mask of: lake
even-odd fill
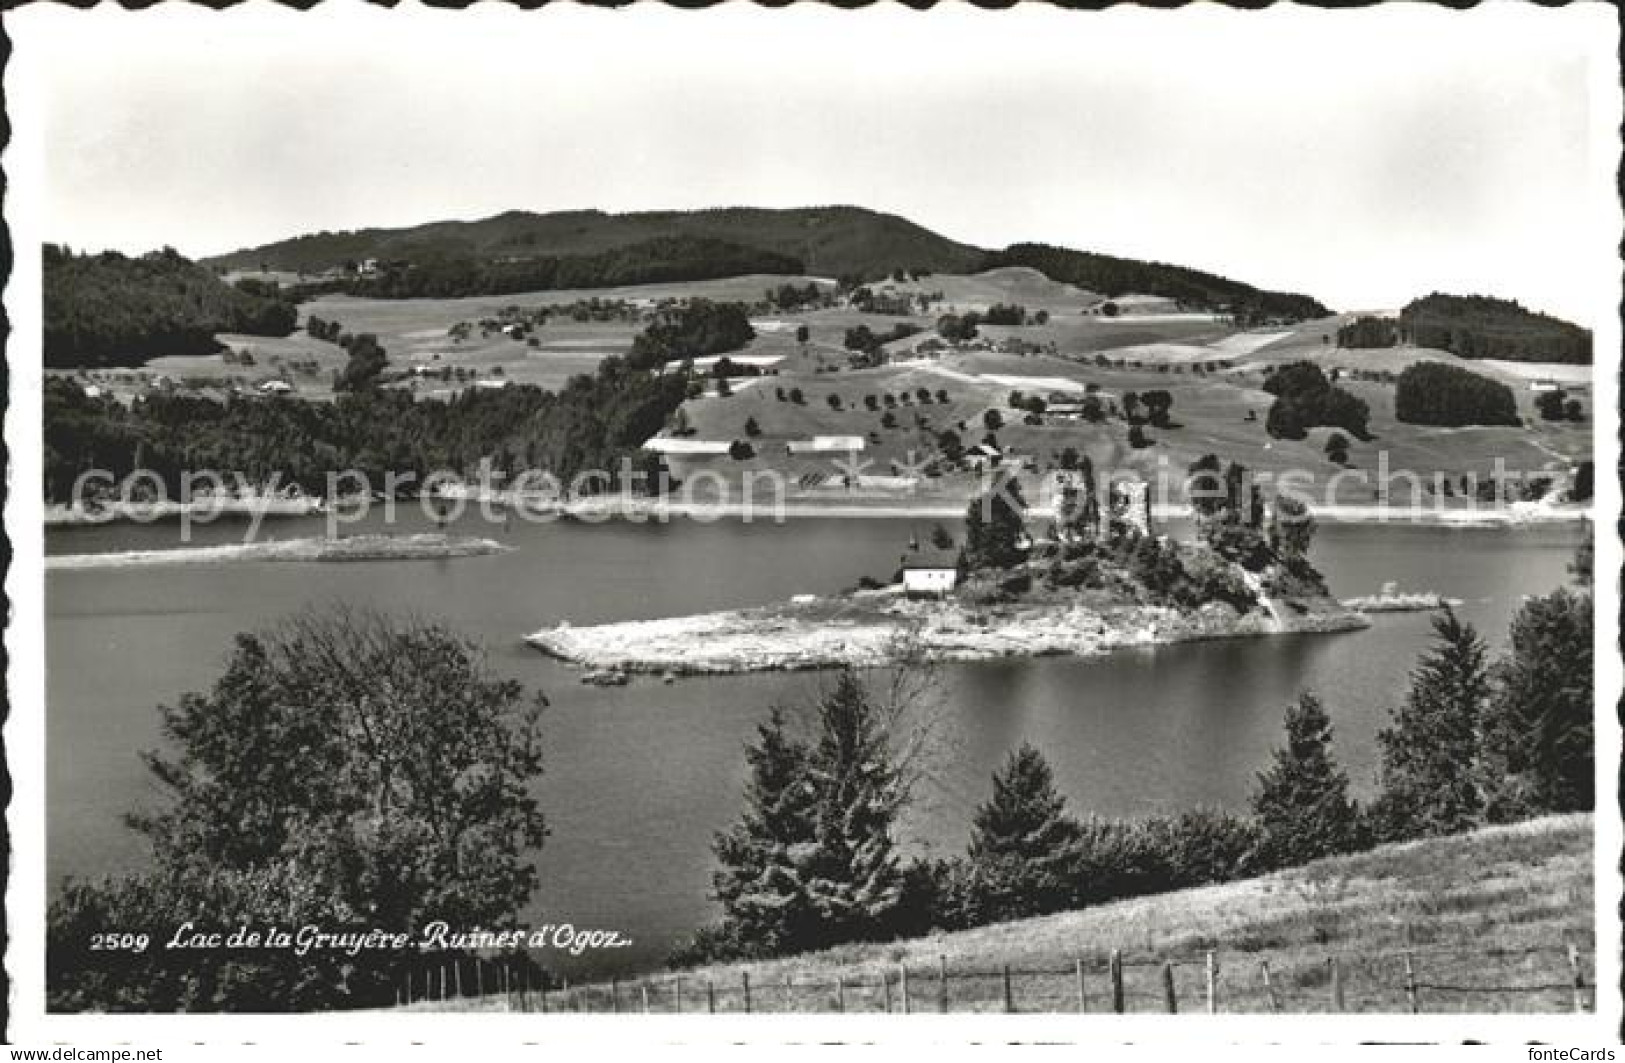
[[[53,572],[47,575],[47,709],[48,873],[51,881],[139,866],[144,848],[119,817],[156,796],[137,754],[160,743],[155,706],[213,683],[234,636],[312,604],[335,600],[438,619],[485,644],[493,667],[549,694],[546,776],[537,784],[553,833],[537,857],[543,885],[525,920],[622,929],[637,944],[607,960],[590,956],[564,968],[577,977],[656,965],[682,937],[717,914],[706,895],[713,866],[708,840],[736,818],[745,770],[742,749],[771,705],[806,705],[820,687],[818,675],[757,675],[603,688],[581,685],[577,672],[526,647],[520,637],[546,625],[668,616],[842,590],[863,576],[888,577],[910,535],[928,536],[932,521],[802,519],[786,524],[514,523],[508,530],[468,520],[454,530],[500,538],[517,548],[509,554],[436,562],[329,564],[250,563]],[[990,772],[1024,739],[1044,750],[1074,811],[1118,817],[1208,805],[1244,808],[1256,772],[1267,766],[1287,704],[1304,688],[1320,693],[1336,725],[1336,753],[1361,795],[1372,792],[1376,763],[1375,734],[1406,689],[1409,671],[1431,632],[1426,614],[1390,614],[1364,632],[1185,644],[1091,659],[1051,658],[944,666],[938,710],[944,755],[902,831],[915,849],[946,855],[963,849],[972,808],[987,796]],[[1462,598],[1462,612],[1498,651],[1520,598],[1559,586],[1583,531],[1580,525],[1485,529],[1332,525],[1320,529],[1312,555],[1339,596],[1375,593],[1385,581]],[[179,546],[176,524],[52,530],[46,541],[50,554]],[[321,519],[270,521],[263,531],[281,538],[321,533]],[[198,544],[240,540],[245,525],[221,523],[198,529]],[[426,530],[423,515],[409,507],[396,530]]]

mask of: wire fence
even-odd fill
[[[679,972],[582,984],[550,979],[533,964],[471,957],[426,964],[403,977],[396,1004],[430,1009],[497,1010],[532,1013],[967,1013],[1128,1013],[1525,1012],[1590,1011],[1594,1006],[1593,954],[1564,943],[1520,948],[1422,948],[1369,953],[1339,952],[1315,958],[1270,959],[1214,951],[1182,956],[1125,956],[1119,951],[1052,964],[972,966],[939,957],[936,964],[871,965],[817,976],[741,971],[721,975]]]

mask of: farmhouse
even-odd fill
[[[983,443],[975,445],[965,451],[965,459],[968,465],[976,469],[983,469],[997,467],[1003,460],[1004,454],[998,447]]]
[[[944,597],[955,589],[958,579],[958,558],[951,552],[927,546],[910,552],[903,560],[903,581],[905,592],[909,597]]]
[[[266,380],[258,386],[258,390],[266,394],[287,394],[294,391],[293,386],[284,380],[278,379]]]
[[[787,453],[793,454],[804,453],[855,453],[865,451],[867,441],[861,436],[816,436],[809,440],[799,440],[791,441],[786,444]]]
[[[703,440],[657,436],[648,440],[642,445],[642,449],[667,455],[708,456],[728,455],[732,441],[724,440]]]
[[[1529,383],[1529,391],[1536,393],[1552,393],[1562,390],[1561,384],[1554,380],[1541,378],[1533,380]]]

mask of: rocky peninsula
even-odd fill
[[[337,539],[314,537],[288,540],[144,551],[128,551],[48,556],[44,561],[46,570],[78,570],[115,568],[150,565],[238,562],[315,562],[435,560],[477,556],[505,551],[511,548],[485,538],[426,533],[407,535],[359,535]]]

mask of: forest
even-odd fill
[[[1406,368],[1399,376],[1395,397],[1396,418],[1404,423],[1454,427],[1473,425],[1486,426],[1516,426],[1521,423],[1513,393],[1506,385],[1461,368],[1436,362],[1419,362]]]
[[[171,498],[178,497],[183,472],[208,470],[284,487],[295,483],[308,493],[323,496],[331,470],[354,470],[379,487],[390,473],[424,476],[444,468],[472,476],[486,457],[496,471],[544,470],[565,481],[583,471],[601,469],[617,475],[624,458],[638,471],[649,471],[650,456],[640,452],[641,443],[660,429],[685,398],[687,382],[682,374],[659,375],[633,370],[622,359],[610,358],[592,376],[578,375],[557,393],[528,386],[468,391],[450,400],[415,400],[409,392],[372,388],[340,396],[331,405],[236,395],[225,401],[153,392],[126,409],[111,399],[89,398],[72,379],[48,378],[44,391],[44,483],[47,502],[68,502],[77,476],[90,469],[104,469],[120,480],[141,467],[156,473]]]
[[[302,288],[309,293],[337,292],[360,297],[385,298],[447,298],[707,280],[750,274],[800,274],[804,265],[798,258],[707,237],[659,237],[593,254],[482,259],[459,254],[435,254],[384,266],[377,276],[355,276]]]
[[[1341,327],[1336,332],[1337,347],[1364,349],[1393,347],[1399,344],[1402,338],[1399,322],[1389,318],[1362,316],[1349,324]]]
[[[1401,312],[1400,324],[1408,340],[1416,346],[1446,350],[1464,358],[1483,358],[1527,362],[1547,362],[1589,364],[1593,361],[1593,340],[1591,331],[1551,316],[1525,309],[1516,302],[1478,295],[1456,296],[1436,292],[1408,304]]]
[[[96,254],[76,254],[66,247],[46,243],[43,249],[43,363],[49,367],[108,366],[136,365],[159,355],[209,354],[222,349],[214,334],[225,332],[284,337],[294,330],[297,307],[273,285],[260,284],[247,289],[227,285],[209,269],[193,263],[170,247],[131,259],[112,250]]]
[[[1234,280],[1183,267],[1122,258],[1034,243],[1021,243],[987,255],[981,265],[982,270],[1021,265],[1037,269],[1055,281],[1072,284],[1110,297],[1131,293],[1164,296],[1188,306],[1212,309],[1228,307],[1240,325],[1249,326],[1274,318],[1300,320],[1326,316],[1331,312],[1314,298],[1296,293],[1263,291]]]

